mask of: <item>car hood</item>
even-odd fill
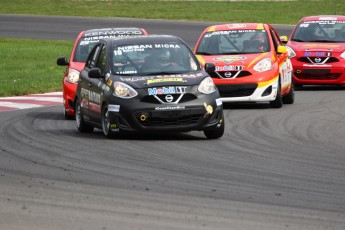
[[[201,80],[208,76],[207,72],[202,71],[198,71],[198,72],[187,73],[181,74],[161,74],[145,76],[116,76],[116,79],[118,79],[123,82],[137,89],[142,88],[147,88],[155,86],[163,86],[186,85],[184,86],[198,85],[201,81]]]
[[[227,55],[196,55],[201,64],[203,65],[206,63],[213,63],[216,67],[216,71],[226,71],[239,70],[238,67],[242,70],[252,68],[256,63],[265,58],[271,57],[271,54],[268,52],[264,53],[247,54]]]
[[[292,48],[295,52],[304,51],[324,51],[341,52],[345,51],[345,43],[326,43],[306,42],[299,42],[289,41],[287,45]]]

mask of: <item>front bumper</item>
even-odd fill
[[[227,84],[216,85],[220,93],[220,99],[224,102],[269,102],[275,100],[277,95],[278,83],[278,77],[269,82],[257,83],[230,84],[226,85]]]
[[[222,116],[223,112],[222,103],[217,97],[203,97],[192,103],[170,104],[161,104],[153,105],[149,103],[131,103],[129,107],[128,103],[117,106],[116,104],[115,106],[119,110],[110,111],[110,122],[112,131],[124,130],[125,131],[139,131],[146,132],[144,131],[155,132],[163,131],[180,132],[187,132],[187,131],[212,129],[222,122]]]
[[[65,110],[68,115],[74,115],[74,103],[75,93],[77,88],[77,84],[69,83],[71,82],[66,81],[66,77],[63,82],[63,103]]]
[[[322,64],[307,64],[303,62],[296,60],[292,60],[293,70],[293,76],[295,84],[308,85],[340,85],[345,84],[345,61],[339,62],[330,63]]]

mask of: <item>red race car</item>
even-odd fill
[[[310,16],[302,18],[295,27],[291,34],[287,45],[294,71],[293,74],[295,86],[312,85],[345,85],[345,16],[336,15],[332,16],[327,16]]]
[[[80,33],[75,41],[73,49],[70,57],[70,61],[68,62],[66,57],[59,57],[57,60],[57,65],[63,66],[67,66],[63,80],[63,97],[64,113],[65,119],[73,119],[75,114],[74,111],[74,99],[80,72],[84,68],[85,62],[88,56],[89,52],[100,39],[107,38],[111,38],[120,36],[141,35],[148,35],[147,31],[142,28],[132,27],[130,28],[110,28],[94,29],[80,32]]]
[[[238,23],[234,24],[226,24],[210,26],[203,31],[195,47],[194,51],[202,65],[212,62],[215,66],[215,72],[210,74],[220,93],[222,102],[268,102],[272,108],[281,108],[283,103],[291,105],[294,101],[294,88],[292,82],[292,67],[287,50],[283,44],[274,28],[270,24],[254,23]]]

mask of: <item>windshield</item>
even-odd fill
[[[180,73],[184,73],[201,69],[194,55],[186,45],[181,43],[153,43],[151,44],[117,46],[113,47],[112,57],[114,74],[121,75],[144,75],[159,74]]]
[[[291,39],[292,41],[307,42],[345,42],[345,21],[340,21],[326,20],[324,21],[313,21],[303,22],[297,25],[296,29]]]
[[[270,50],[267,34],[265,30],[229,30],[227,31],[217,31],[206,33],[203,37],[197,49],[196,54],[211,55],[234,54],[258,53],[267,52]]]
[[[92,49],[99,40],[98,36],[96,37],[85,37],[80,39],[77,45],[75,52],[73,61],[78,62],[86,62],[87,56],[88,58],[89,51],[93,50]]]

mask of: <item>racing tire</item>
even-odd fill
[[[108,138],[114,138],[116,136],[114,131],[113,133],[112,129],[111,131],[109,117],[108,105],[105,104],[102,109],[102,119],[101,117],[102,122],[102,126],[103,134]]]
[[[93,132],[94,129],[95,128],[87,124],[84,120],[83,115],[81,110],[81,106],[79,100],[80,99],[76,99],[76,103],[75,118],[78,130],[82,133],[89,133]]]
[[[293,104],[294,102],[295,95],[294,86],[292,83],[291,86],[289,93],[287,95],[283,96],[282,100],[284,104]]]
[[[280,79],[278,79],[277,95],[276,96],[275,100],[271,101],[270,103],[270,107],[273,108],[281,108],[283,104],[281,93],[281,86]]]
[[[213,129],[208,129],[203,131],[205,136],[209,139],[218,139],[223,136],[225,128],[224,117],[222,112],[222,117],[221,119],[222,121],[220,125]]]
[[[65,109],[64,111],[64,116],[65,120],[72,120],[76,117],[72,115],[69,115],[66,111]]]

